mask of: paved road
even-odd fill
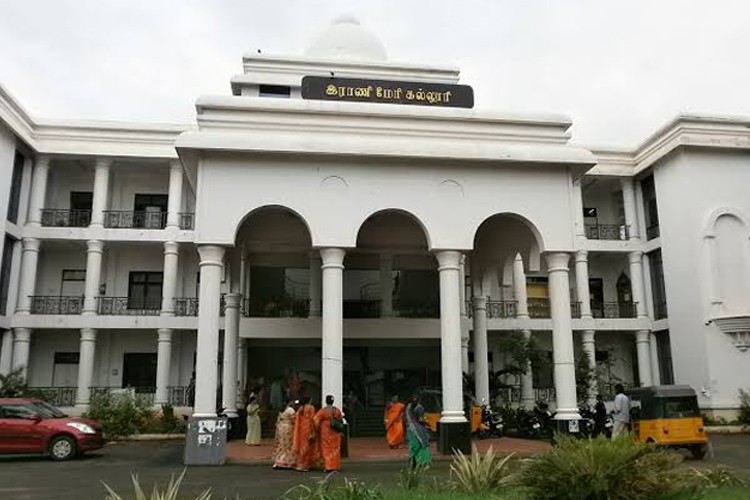
[[[164,485],[170,474],[181,472],[181,442],[110,444],[99,453],[71,462],[59,463],[37,458],[0,458],[0,500],[91,500],[104,499],[105,495],[102,480],[120,492],[131,493],[130,472],[138,472],[143,484],[150,486],[155,480]],[[274,471],[265,466],[228,465],[221,467],[192,467],[187,471],[184,492],[197,493],[208,487],[214,487],[216,500],[225,497],[234,499],[237,494],[244,499],[276,498],[300,482],[310,482],[323,478],[322,473],[299,473],[287,471]],[[713,438],[714,456],[706,460],[708,464],[721,464],[738,469],[750,478],[750,435],[737,436],[717,436]],[[345,463],[345,476],[361,479],[371,484],[389,485],[397,481],[398,471],[404,464],[396,462],[382,463]],[[448,469],[448,463],[437,463],[431,473],[445,477]],[[700,466],[702,462],[687,460],[687,465]]]

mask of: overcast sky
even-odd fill
[[[200,94],[230,94],[229,77],[241,72],[241,54],[259,49],[268,54],[302,54],[313,37],[340,14],[352,14],[382,39],[392,61],[451,64],[462,68],[462,83],[473,85],[478,110],[567,114],[574,120],[573,140],[586,145],[633,146],[681,111],[750,116],[750,0],[376,0],[264,0],[0,0],[0,81],[34,116],[188,123],[194,119],[194,101]]]

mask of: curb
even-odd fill
[[[342,463],[354,464],[365,463],[387,463],[402,462],[408,466],[408,456],[404,455],[399,457],[366,457],[342,458]],[[226,464],[234,464],[258,466],[273,466],[273,461],[268,458],[247,458],[231,457],[227,456],[225,460]],[[432,455],[432,462],[444,462],[449,463],[453,461],[453,455],[438,455]],[[532,452],[514,452],[515,457],[524,458],[528,458],[538,455]]]
[[[116,438],[110,439],[107,441],[114,442],[121,442],[144,441],[178,440],[185,439],[185,434],[136,434],[134,435],[124,436]]]
[[[705,429],[707,434],[721,435],[734,434],[750,434],[750,426],[731,425],[727,426],[706,426]]]

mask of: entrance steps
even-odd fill
[[[352,436],[361,437],[385,437],[384,418],[385,407],[381,406],[371,406],[367,408],[361,408],[352,416],[350,425],[352,426],[351,432]]]

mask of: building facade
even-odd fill
[[[379,40],[352,19],[341,18],[320,34],[302,57],[245,54],[242,74],[231,79],[232,95],[199,97],[195,124],[187,126],[46,120],[32,117],[0,86],[0,206],[2,226],[0,288],[0,374],[22,368],[30,385],[48,393],[51,400],[76,412],[86,408],[94,394],[127,388],[156,405],[171,404],[197,416],[237,407],[245,391],[262,387],[270,405],[288,390],[313,396],[357,394],[363,407],[381,408],[388,395],[440,386],[444,425],[463,423],[464,396],[530,405],[541,399],[552,402],[560,420],[577,418],[575,363],[583,359],[600,374],[598,391],[609,393],[614,382],[635,385],[686,383],[697,389],[702,409],[728,415],[738,408],[738,391],[750,382],[750,196],[750,120],[681,115],[632,150],[589,149],[571,144],[567,117],[494,114],[450,107],[302,99],[303,76],[401,81],[437,85],[457,85],[460,72],[454,67],[392,63]],[[547,361],[519,376],[495,375],[511,363],[505,341],[512,332],[532,339]],[[464,392],[464,373],[474,379]]]

